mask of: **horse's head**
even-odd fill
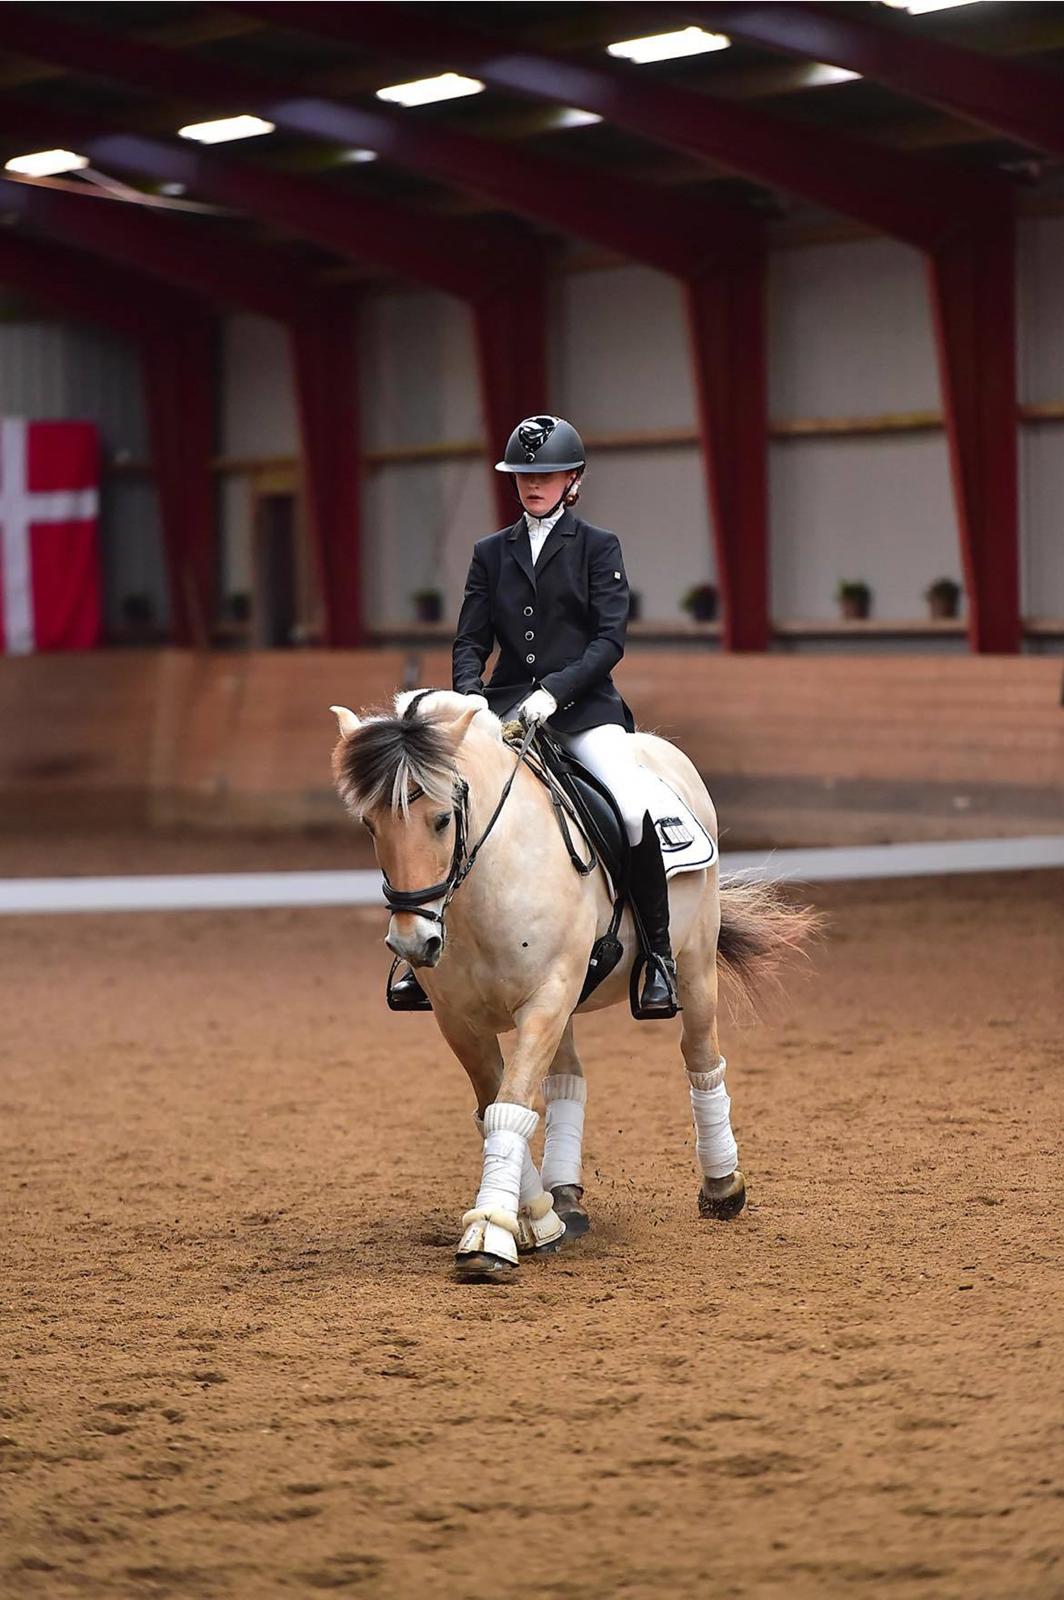
[[[441,692],[434,695],[431,709],[404,695],[405,707],[400,714],[360,717],[345,707],[330,707],[338,719],[341,737],[333,755],[333,770],[338,790],[348,810],[370,830],[379,864],[386,879],[392,912],[386,944],[414,967],[435,967],[443,951],[444,933],[440,910],[461,845],[462,789],[455,758],[480,707],[468,704],[463,696]],[[419,903],[402,906],[404,896]],[[440,891],[425,897],[426,889]]]

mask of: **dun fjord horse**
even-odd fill
[[[441,1032],[470,1077],[484,1141],[482,1182],[457,1246],[457,1271],[465,1279],[509,1277],[517,1267],[518,1249],[549,1250],[564,1236],[587,1230],[580,1166],[586,1086],[574,1039],[573,1015],[629,1001],[629,973],[638,948],[629,912],[620,925],[623,959],[582,1005],[578,1004],[593,946],[609,925],[613,906],[602,871],[581,877],[573,868],[546,790],[503,738],[498,718],[451,691],[397,695],[395,714],[360,716],[334,706],[342,735],[332,760],[338,790],[347,807],[371,831],[392,912],[386,944],[417,969]],[[788,906],[771,887],[743,882],[719,883],[716,862],[708,869],[681,874],[670,881],[671,926],[682,1015],[681,1049],[687,1069],[702,1179],[698,1205],[703,1218],[728,1218],[741,1211],[745,1198],[717,1038],[718,966],[727,966],[746,991],[789,949],[800,947],[813,928],[814,914]],[[640,761],[672,784],[713,840],[717,822],[707,789],[684,754],[661,737],[635,733]],[[540,1117],[532,1105],[540,1091],[547,1106],[543,1171],[533,1164],[528,1145]],[[517,1038],[504,1064],[498,1037],[513,1030]]]

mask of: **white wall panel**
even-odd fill
[[[922,259],[917,252],[892,241],[872,239],[773,252],[769,268],[769,375],[770,413],[774,418],[858,416],[938,408],[940,395],[929,303]]]
[[[372,626],[405,621],[413,617],[413,593],[425,587],[443,590],[445,617],[456,619],[474,542],[496,526],[488,471],[480,461],[471,460],[443,463],[428,462],[386,466],[368,473],[365,489],[365,571],[368,619]]]
[[[105,621],[111,628],[121,624],[122,601],[126,596],[147,595],[153,603],[156,618],[164,623],[169,611],[168,584],[157,498],[153,483],[147,478],[112,477],[106,484],[101,511],[101,556]]]
[[[220,591],[223,598],[234,593],[249,593],[253,585],[252,554],[253,491],[250,478],[242,476],[225,476],[221,483],[219,497],[219,515],[221,526],[221,554]]]
[[[924,590],[937,576],[961,577],[945,443],[941,436],[893,436],[877,438],[807,440],[774,444],[771,449],[772,551],[772,613],[778,619],[816,619],[837,615],[833,592],[839,578],[867,580],[874,592],[874,616],[888,620],[925,616]]]
[[[1018,360],[1020,400],[1025,404],[1064,403],[1064,218],[1048,216],[1024,219],[1019,230],[1018,253],[1018,292],[1020,327]]]
[[[636,267],[568,274],[557,283],[553,334],[550,409],[567,416],[582,431],[589,433],[695,427],[695,404],[682,293],[677,283],[662,274]]]
[[[588,521],[613,530],[620,538],[630,585],[642,595],[642,616],[648,620],[681,620],[680,598],[695,583],[716,580],[700,451],[692,447],[623,452],[609,451],[592,463],[578,509]]]
[[[299,447],[298,422],[287,333],[282,325],[270,319],[242,314],[225,319],[222,329],[222,357],[221,454],[240,458],[297,454]]]
[[[1064,618],[1064,422],[1026,427],[1021,434],[1022,609],[1025,615],[1043,618]]]
[[[479,438],[483,430],[471,314],[465,305],[443,294],[398,292],[369,296],[361,312],[360,359],[364,442],[368,450]]]

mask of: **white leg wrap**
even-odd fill
[[[704,1176],[711,1178],[728,1177],[738,1167],[738,1153],[730,1122],[730,1100],[724,1084],[726,1061],[721,1057],[717,1068],[707,1073],[688,1073],[693,1116],[696,1133],[696,1148],[699,1165]]]
[[[540,1119],[535,1111],[512,1103],[496,1102],[487,1108],[483,1120],[485,1129],[483,1174],[475,1205],[463,1218],[464,1233],[458,1247],[459,1254],[485,1251],[517,1264],[516,1238],[519,1232],[518,1217],[522,1175],[530,1137]]]
[[[582,1186],[582,1146],[587,1088],[585,1079],[575,1075],[551,1075],[543,1080],[542,1091],[546,1105],[546,1128],[541,1180],[546,1188],[562,1185]]]

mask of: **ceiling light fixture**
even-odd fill
[[[677,58],[721,50],[729,47],[732,41],[726,35],[707,32],[698,26],[690,26],[681,30],[617,42],[606,46],[609,55],[641,63]]]
[[[862,74],[851,70],[824,63],[810,63],[809,75],[806,81],[806,87],[822,87],[850,81],[861,78]]]
[[[372,162],[378,159],[378,152],[369,149],[358,147],[354,147],[344,150],[339,157],[339,161],[343,164],[360,164]]]
[[[482,92],[485,86],[482,81],[451,72],[447,72],[439,75],[389,86],[375,91],[378,98],[405,106],[414,106],[468,96]]]
[[[558,129],[576,128],[600,123],[603,119],[601,115],[572,107],[565,107],[558,110],[554,119],[553,126]]]
[[[84,168],[88,165],[88,157],[63,149],[53,149],[11,158],[5,162],[5,170],[33,177],[51,176]]]
[[[255,115],[243,114],[184,126],[178,130],[179,137],[208,144],[212,144],[260,136],[275,131],[275,124]]]

